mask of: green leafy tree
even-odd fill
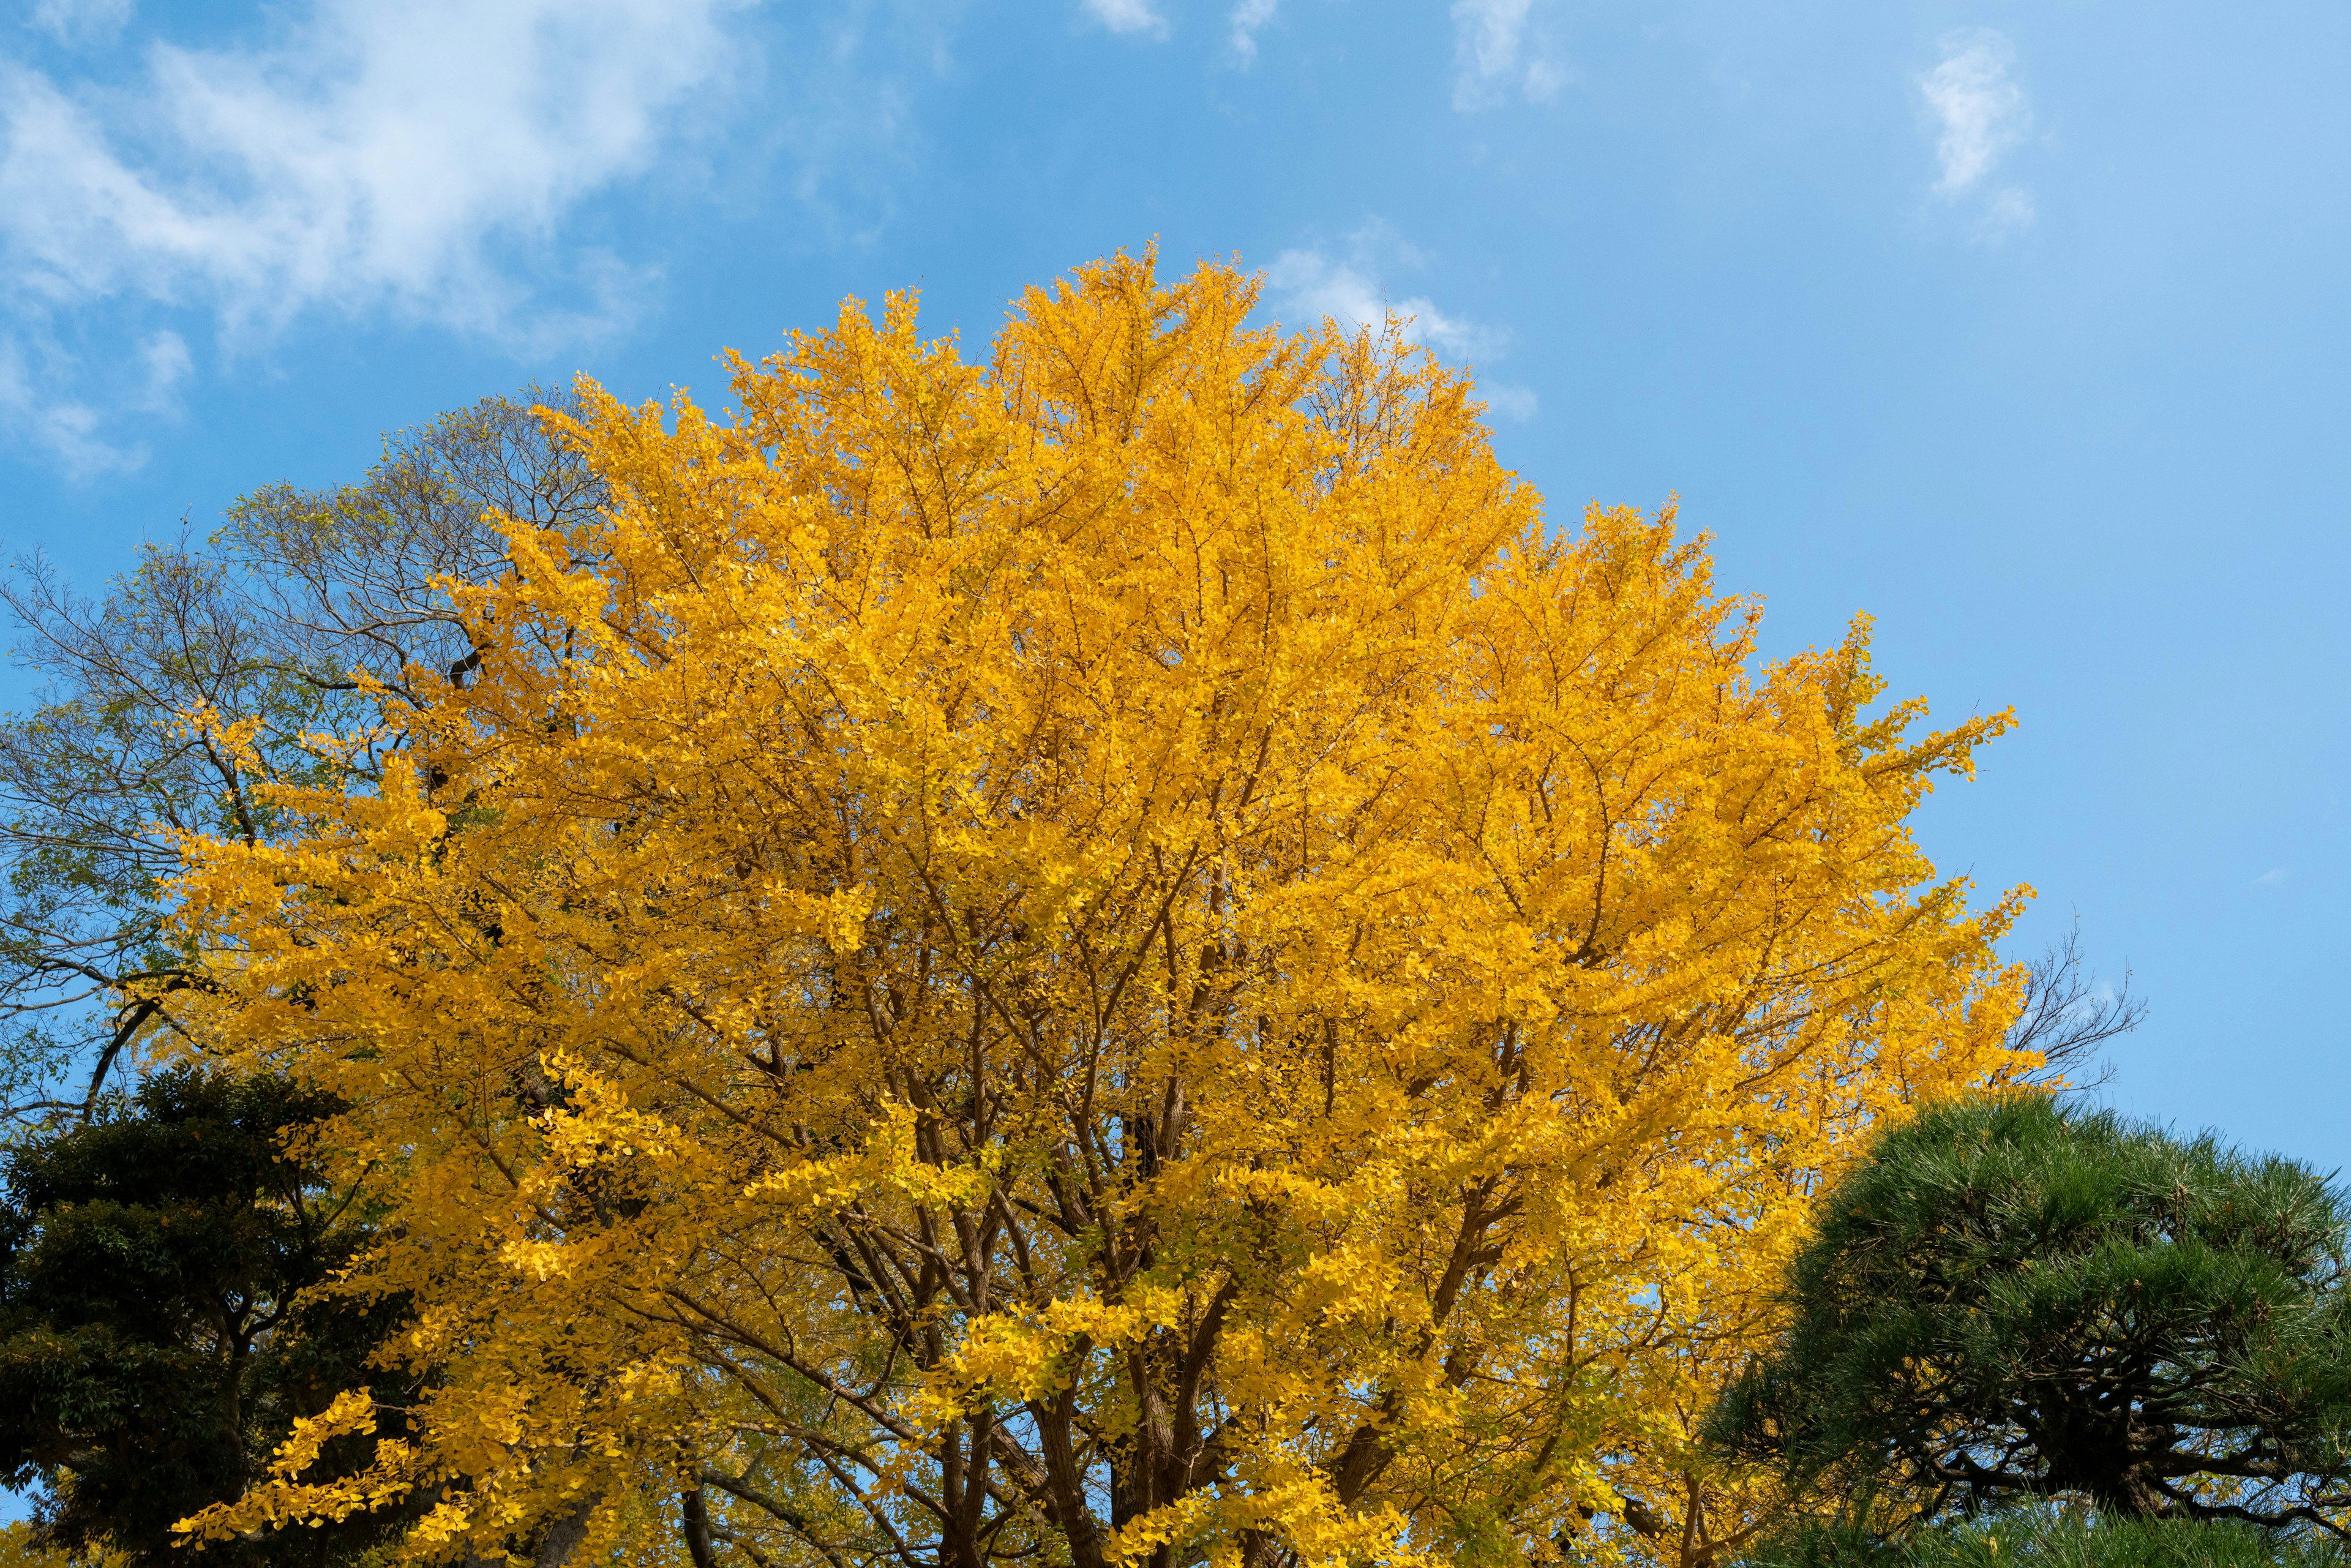
[[[329,1190],[302,1147],[302,1134],[338,1105],[280,1077],[237,1079],[181,1068],[151,1075],[131,1104],[113,1104],[86,1124],[9,1150],[0,1206],[0,1474],[13,1486],[42,1489],[44,1542],[74,1550],[103,1545],[137,1562],[179,1561],[171,1525],[210,1503],[235,1498],[298,1417],[319,1415],[342,1388],[370,1381],[369,1354],[397,1322],[398,1301],[360,1302],[317,1290],[367,1239],[350,1193]],[[341,1560],[387,1525],[364,1515],[346,1525],[228,1543],[228,1563],[325,1563]],[[326,1462],[363,1465],[371,1440],[357,1437]]]
[[[15,659],[39,685],[29,711],[0,716],[0,1119],[27,1127],[91,1114],[107,1085],[122,1083],[147,1044],[171,1033],[177,1006],[203,975],[165,933],[159,882],[178,870],[178,834],[198,831],[256,843],[275,831],[266,784],[366,782],[383,759],[319,748],[315,735],[355,730],[355,708],[415,700],[417,682],[464,682],[474,649],[446,595],[448,582],[483,582],[505,569],[504,542],[483,517],[493,511],[559,530],[593,518],[604,490],[575,453],[546,433],[534,406],[569,407],[569,398],[530,388],[519,396],[490,398],[392,437],[362,483],[320,490],[266,486],[232,505],[214,536],[144,549],[133,568],[94,599],[75,594],[42,559],[23,560],[0,584],[0,603],[16,622]],[[237,754],[182,718],[195,712],[249,727],[251,748]]]
[[[2231,1521],[2342,1532],[2351,1511],[2351,1302],[2346,1300],[2346,1203],[2338,1188],[2292,1160],[2245,1157],[2207,1137],[2190,1139],[2029,1095],[1932,1110],[1890,1134],[1823,1201],[1817,1236],[1792,1270],[1790,1324],[1775,1351],[1732,1385],[1712,1420],[1712,1436],[1740,1457],[1784,1465],[1794,1483],[1894,1497],[1923,1518],[2035,1498],[2080,1497],[2105,1516]]]

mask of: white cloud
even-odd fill
[[[1257,34],[1272,22],[1277,13],[1279,0],[1238,0],[1230,14],[1229,41],[1234,53],[1244,68],[1253,63],[1258,53]]]
[[[716,0],[525,0],[496,7],[458,0],[415,0],[400,6],[329,0],[290,40],[270,51],[150,49],[147,81],[135,99],[68,91],[39,73],[11,66],[0,89],[0,241],[12,291],[53,308],[122,295],[210,305],[231,329],[277,325],[308,308],[392,308],[404,315],[495,334],[515,331],[528,312],[526,293],[500,264],[500,246],[544,244],[580,199],[654,162],[666,110],[721,72],[725,59]]]
[[[1937,191],[1953,196],[1970,190],[1991,172],[2001,157],[2021,139],[2030,116],[2023,91],[2008,75],[2014,57],[2012,47],[2004,36],[1990,29],[1972,28],[1949,34],[1942,39],[1942,61],[1922,79],[1921,89],[1938,122],[1938,155],[1940,170]]]
[[[148,456],[143,444],[113,441],[104,434],[110,417],[90,401],[58,394],[53,390],[73,373],[53,349],[29,356],[20,342],[0,337],[0,423],[47,454],[69,477],[79,479],[137,469]],[[131,356],[135,375],[118,376],[106,402],[153,414],[172,415],[178,412],[178,388],[191,367],[185,345],[175,334],[162,331],[138,347]]]
[[[68,46],[95,45],[111,41],[122,29],[133,10],[132,0],[37,0],[26,20],[28,26],[47,33]]]
[[[1465,113],[1504,102],[1514,91],[1538,102],[1552,99],[1566,79],[1566,71],[1550,57],[1533,20],[1535,0],[1455,0],[1450,9],[1456,37],[1456,65],[1453,106]]]
[[[2274,886],[2290,880],[2291,873],[2289,868],[2282,866],[2271,869],[2254,879],[2251,884],[2254,887]]]
[[[2036,207],[2032,197],[2028,191],[2016,187],[2006,187],[1998,191],[1991,197],[1983,215],[1981,229],[1988,236],[1995,237],[2030,226],[2036,215]]]
[[[73,366],[52,347],[38,355],[39,363],[29,365],[23,344],[0,337],[0,422],[48,455],[68,476],[78,479],[136,469],[147,460],[144,444],[110,440],[104,433],[110,421],[107,413],[89,401],[59,394],[53,389],[75,378]],[[183,338],[165,329],[152,334],[132,350],[125,372],[113,377],[104,404],[152,416],[176,418],[181,411],[180,389],[193,370],[193,359]]]
[[[1381,330],[1393,316],[1406,340],[1434,350],[1457,361],[1498,361],[1506,356],[1509,334],[1441,309],[1424,294],[1393,298],[1376,276],[1382,261],[1416,269],[1424,262],[1417,253],[1394,237],[1383,224],[1374,222],[1348,237],[1338,256],[1318,246],[1282,251],[1265,272],[1278,309],[1294,323],[1328,318],[1348,331]],[[1539,396],[1531,388],[1480,377],[1476,389],[1491,413],[1520,423],[1534,417],[1539,408]]]
[[[178,409],[178,388],[193,370],[193,359],[183,338],[176,332],[162,330],[153,334],[140,345],[138,359],[143,371],[142,387],[132,402],[132,406],[143,412],[162,414],[175,413]]]
[[[81,474],[136,463],[136,449],[106,444],[98,409],[162,413],[192,360],[181,336],[152,330],[156,314],[211,319],[232,351],[253,347],[307,312],[422,322],[484,336],[528,354],[617,328],[630,317],[650,275],[596,247],[560,244],[567,221],[584,201],[662,165],[684,115],[720,96],[737,58],[725,26],[739,0],[319,0],[263,45],[204,49],[148,46],[134,87],[106,88],[0,60],[0,419]],[[118,24],[130,7],[104,0],[41,0],[32,20],[65,38]],[[93,340],[93,323],[116,327],[114,360],[144,367],[138,385],[58,346]]]
[[[1424,294],[1393,298],[1378,276],[1387,267],[1418,269],[1426,260],[1376,219],[1346,237],[1335,252],[1320,246],[1283,250],[1265,271],[1276,309],[1294,324],[1328,318],[1348,331],[1380,330],[1393,315],[1405,338],[1458,361],[1499,361],[1507,351],[1508,334],[1442,310]],[[1514,419],[1532,416],[1536,397],[1527,389],[1480,382],[1480,391],[1494,410]]]
[[[144,458],[143,452],[123,452],[95,437],[99,416],[84,403],[41,398],[34,389],[34,376],[25,365],[22,352],[15,343],[0,340],[0,416],[5,416],[9,425],[46,452],[73,478],[137,466]]]
[[[1513,383],[1482,381],[1477,389],[1491,413],[1517,423],[1524,423],[1533,418],[1539,410],[1539,396],[1532,389]]]
[[[1492,341],[1491,335],[1467,320],[1446,315],[1423,295],[1392,299],[1374,278],[1348,262],[1334,260],[1318,249],[1293,249],[1281,252],[1267,270],[1268,280],[1293,315],[1332,319],[1348,330],[1378,329],[1392,313],[1401,319],[1405,337],[1459,357],[1476,353]]]
[[[1991,187],[1988,183],[2004,157],[2023,141],[2031,127],[2031,109],[2023,89],[2011,77],[2015,50],[2004,35],[1988,28],[1967,28],[1948,34],[1940,40],[1941,61],[1920,79],[1920,90],[1936,125],[1937,194],[1953,203],[1984,193],[1984,231],[1994,235],[2027,226],[2033,219],[2031,193],[2019,186]]]
[[[1165,38],[1168,30],[1166,23],[1148,0],[1082,0],[1082,8],[1087,15],[1113,32],[1123,34],[1144,33]]]

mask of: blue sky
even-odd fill
[[[721,389],[711,356],[829,321],[841,298],[919,285],[931,322],[983,340],[1024,284],[1155,235],[1170,265],[1233,255],[1267,272],[1276,317],[1411,309],[1426,341],[1479,368],[1502,452],[1571,523],[1584,501],[1661,503],[1715,536],[1724,587],[1763,596],[1773,652],[1835,639],[1856,609],[1876,615],[1881,669],[1949,718],[2015,704],[2023,724],[1925,812],[1923,834],[1944,865],[2042,892],[2020,955],[2075,920],[2102,971],[2132,967],[2153,1015],[2116,1053],[2116,1103],[2345,1166],[2346,1016],[2326,983],[2345,936],[2346,336],[2351,14],[2339,5],[1643,4],[1577,0],[1031,0],[1018,5],[698,0],[288,0],[269,8],[106,0],[0,0],[0,532],[10,550],[44,548],[87,584],[256,484],[356,476],[381,433],[488,392],[587,369],[628,398]]]

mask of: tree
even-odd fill
[[[1782,1339],[1726,1395],[1715,1432],[1740,1456],[1784,1464],[1798,1483],[1881,1479],[1924,1516],[2020,1499],[2080,1496],[2106,1514],[2343,1530],[2351,1498],[2351,1303],[2345,1295],[2346,1213],[2342,1193],[2300,1164],[2241,1156],[2206,1136],[2190,1141],[2037,1095],[1938,1107],[1888,1134],[1824,1201],[1818,1234],[1795,1262],[1789,1289],[1792,1320]]]
[[[334,1103],[276,1076],[236,1080],[181,1068],[148,1077],[134,1100],[74,1129],[8,1150],[0,1220],[0,1472],[12,1487],[38,1482],[46,1494],[40,1544],[78,1552],[102,1548],[131,1563],[179,1561],[172,1526],[198,1509],[242,1495],[252,1462],[287,1437],[298,1419],[321,1416],[348,1384],[367,1378],[366,1358],[396,1322],[397,1302],[356,1303],[315,1292],[365,1239],[348,1194],[329,1188],[298,1141]],[[357,1526],[231,1544],[232,1563],[322,1563],[340,1560],[379,1523]],[[362,1469],[371,1445],[346,1438],[329,1461]]]
[[[410,1553],[502,1549],[549,1519],[584,1519],[584,1551],[653,1552],[653,1530],[706,1561],[856,1564],[1547,1561],[1589,1531],[1629,1531],[1693,1563],[1743,1531],[1756,1495],[1695,1442],[1716,1381],[1759,1335],[1814,1185],[1857,1136],[1906,1104],[2032,1071],[2004,1041],[2024,983],[1992,951],[2018,900],[1974,912],[1911,843],[1905,819],[2007,716],[1917,737],[1916,702],[1876,712],[1865,635],[1759,670],[1750,605],[1715,594],[1705,553],[1661,516],[1594,508],[1567,538],[1490,453],[1470,387],[1396,337],[1252,328],[1255,285],[1214,266],[1171,287],[1123,256],[1028,296],[983,363],[920,336],[906,299],[735,371],[736,417],[621,405],[589,382],[561,431],[611,497],[592,521],[503,525],[513,571],[458,594],[480,678],[385,707],[346,747],[386,758],[380,789],[274,789],[284,836],[192,840],[178,927],[211,958],[192,1030],[208,1051],[316,1074],[352,1103],[329,1141],[397,1195],[367,1277],[419,1302],[414,1350],[436,1368],[410,1448],[350,1486],[307,1477],[296,1454],[199,1534],[350,1509],[358,1486],[432,1496]]]
[[[2099,1047],[2135,1030],[2145,1020],[2146,1003],[2131,994],[2131,976],[2126,967],[2121,986],[2110,988],[2098,982],[2085,962],[2077,925],[2053,943],[2026,968],[2019,1009],[2006,1041],[2011,1051],[2040,1058],[2041,1067],[2027,1076],[2041,1086],[2053,1089],[2094,1087],[2105,1082],[2107,1070],[2095,1059]]]
[[[1743,1568],[2341,1568],[2347,1557],[2342,1543],[2323,1533],[2282,1534],[2239,1523],[2146,1519],[2088,1518],[2075,1511],[2029,1510],[1941,1521],[1938,1525],[1885,1538],[1851,1524],[1813,1520],[1774,1532],[1742,1557]]]
[[[35,1526],[30,1521],[20,1520],[0,1527],[0,1568],[125,1568],[120,1553],[78,1553],[43,1543]]]
[[[276,830],[265,793],[277,783],[367,787],[381,766],[373,753],[325,756],[307,737],[361,724],[385,695],[413,702],[410,679],[463,680],[472,651],[444,584],[485,580],[503,565],[503,541],[483,520],[486,511],[558,528],[593,515],[601,493],[571,450],[547,439],[531,408],[545,398],[533,388],[518,399],[491,398],[393,437],[364,483],[319,492],[275,485],[240,499],[212,539],[144,549],[137,567],[95,601],[74,594],[41,559],[24,561],[0,593],[21,634],[15,655],[45,684],[31,712],[0,719],[0,1118],[28,1125],[91,1115],[107,1083],[127,1082],[141,1042],[168,1040],[188,988],[204,983],[201,962],[168,931],[159,882],[177,871],[180,837],[196,831],[260,842]],[[236,732],[238,747],[217,746],[205,723]]]

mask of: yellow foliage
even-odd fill
[[[37,1538],[30,1521],[20,1521],[0,1525],[0,1568],[127,1568],[130,1559],[120,1552],[101,1549],[94,1554],[77,1554],[59,1548],[42,1544]]]
[[[461,596],[482,653],[475,683],[386,719],[399,758],[376,794],[282,796],[304,829],[282,844],[191,841],[181,907],[219,975],[207,1048],[296,1066],[350,1098],[339,1138],[394,1205],[371,1277],[418,1303],[404,1353],[438,1369],[414,1440],[347,1490],[444,1488],[410,1552],[480,1551],[586,1507],[610,1540],[669,1529],[642,1500],[699,1481],[721,1529],[779,1562],[1287,1563],[1534,1561],[1632,1551],[1704,1562],[1770,1500],[1689,1448],[1710,1390],[1768,1324],[1767,1295],[1823,1176],[1880,1119],[2029,1067],[2002,1046],[2016,997],[1991,948],[2017,898],[1975,913],[1914,846],[1906,818],[2007,716],[1917,738],[1915,703],[1875,716],[1864,623],[1838,647],[1760,666],[1750,605],[1714,592],[1707,553],[1661,515],[1598,507],[1564,530],[1491,455],[1472,389],[1396,337],[1251,328],[1255,284],[1214,266],[1171,287],[1123,256],[1024,298],[983,363],[921,335],[905,298],[734,371],[735,414],[622,405],[588,382],[575,440],[615,495],[604,521],[566,535],[510,528],[513,576]],[[293,1494],[290,1470],[215,1522],[250,1528]]]
[[[340,1521],[363,1511],[373,1511],[399,1501],[411,1488],[402,1475],[408,1463],[407,1446],[395,1440],[380,1444],[374,1469],[366,1478],[327,1483],[304,1484],[298,1478],[316,1461],[326,1444],[340,1437],[376,1431],[375,1406],[367,1389],[340,1393],[317,1417],[296,1417],[289,1436],[275,1450],[265,1479],[250,1486],[235,1505],[215,1504],[176,1524],[175,1529],[195,1542],[224,1541],[253,1528],[284,1528],[287,1523]]]
[[[102,1540],[76,1552],[41,1542],[31,1521],[20,1521],[0,1526],[0,1568],[133,1568],[137,1560],[133,1554]]]

